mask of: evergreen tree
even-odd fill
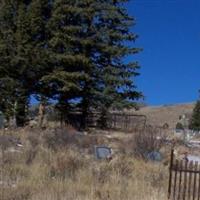
[[[45,23],[48,18],[48,1],[43,0],[41,1],[37,0],[31,1],[9,1],[1,1],[0,30],[0,57],[1,63],[0,70],[0,75],[4,84],[9,84],[10,82],[5,83],[5,77],[12,81],[14,91],[10,91],[14,100],[11,105],[7,105],[7,110],[15,110],[15,115],[17,123],[20,127],[24,125],[26,118],[30,96],[35,93],[39,93],[38,89],[39,89],[40,80],[46,71],[46,67],[48,63],[45,40]],[[9,85],[5,87],[11,88]],[[1,90],[3,97],[3,90]]]
[[[8,122],[9,123],[11,119],[15,118],[16,111],[15,102],[16,101],[15,96],[16,96],[15,92],[16,82],[12,79],[8,77],[2,77],[0,80],[0,109],[3,113],[5,117]]]
[[[77,98],[83,98],[83,96],[89,97],[85,87],[86,83],[91,77],[87,72],[91,66],[90,55],[86,53],[88,43],[91,42],[88,38],[87,34],[89,34],[87,28],[86,14],[91,10],[90,6],[92,1],[85,3],[85,1],[75,1],[55,0],[53,5],[52,16],[48,26],[50,33],[49,48],[51,56],[51,60],[53,67],[53,71],[48,75],[43,77],[43,79],[47,84],[51,86],[53,95],[58,101],[58,106],[61,111],[68,111],[61,108],[66,108],[70,109],[70,100]],[[84,114],[84,120],[86,117],[86,108]]]
[[[2,60],[0,68],[2,70],[0,74],[2,80],[6,79],[13,80],[3,84],[10,84],[11,82],[15,84],[13,87],[13,91],[9,91],[14,95],[11,98],[15,99],[12,105],[7,105],[7,110],[14,110],[14,116],[13,116],[16,120],[18,126],[23,126],[26,120],[27,108],[33,84],[32,80],[35,80],[31,71],[30,63],[31,47],[31,39],[29,22],[27,12],[30,1],[19,1],[21,0],[14,1],[8,0],[10,1],[1,1],[1,12],[0,19],[1,23],[0,28],[0,44],[1,42],[0,49],[0,59]],[[9,85],[5,86],[11,88]],[[4,95],[2,89],[2,95]]]
[[[14,117],[15,109],[15,103],[17,95],[17,89],[15,88],[18,88],[19,84],[18,80],[16,78],[16,71],[17,71],[13,63],[13,57],[15,56],[16,52],[16,46],[14,32],[15,34],[16,24],[16,8],[17,6],[16,1],[8,0],[10,1],[0,1],[0,98],[0,106],[2,111],[6,117],[8,121],[13,117]]]
[[[178,122],[176,125],[176,129],[180,130],[184,130],[184,127],[182,123]]]
[[[45,113],[45,109],[47,104],[50,97],[51,92],[48,86],[42,80],[43,76],[47,75],[52,71],[52,67],[50,61],[50,55],[48,51],[48,45],[47,47],[48,41],[49,31],[47,25],[49,21],[51,16],[52,2],[48,0],[32,0],[29,6],[28,18],[29,22],[30,31],[29,32],[31,38],[30,42],[31,48],[30,60],[29,71],[30,76],[28,80],[32,82],[31,94],[35,96],[36,99],[40,101],[39,111],[38,116],[39,114],[39,126],[42,127]]]
[[[80,107],[82,111],[82,126],[85,127],[88,115],[91,110],[96,109],[102,111],[102,115],[105,115],[109,108],[121,108],[125,106],[135,105],[133,101],[141,97],[141,93],[137,92],[133,79],[135,76],[139,75],[137,71],[139,67],[137,63],[124,63],[124,57],[137,53],[141,49],[135,48],[131,48],[125,44],[136,39],[138,37],[129,31],[134,20],[128,16],[126,10],[123,6],[122,1],[100,1],[92,0],[84,1],[80,0],[74,1],[55,0],[53,4],[52,15],[51,19],[48,25],[50,32],[50,36],[48,46],[50,51],[52,68],[52,72],[45,76],[41,79],[51,88],[52,97],[58,100],[58,104],[61,111],[67,112],[66,108],[70,111],[70,100],[76,98],[80,99]]]
[[[96,100],[97,108],[99,108],[102,113],[102,125],[105,126],[106,116],[107,113],[110,108],[115,109],[121,109],[125,107],[136,107],[135,101],[142,97],[142,94],[136,90],[134,78],[140,74],[138,72],[139,66],[137,62],[125,62],[125,57],[133,55],[137,53],[142,49],[128,46],[137,39],[137,35],[130,31],[130,27],[135,24],[134,18],[130,17],[127,12],[125,8],[123,3],[128,1],[121,0],[115,1],[112,0],[108,1],[99,1],[102,3],[98,5],[97,25],[98,41],[96,44],[97,49],[97,53],[95,59],[99,83],[98,81],[98,85],[99,87],[96,93]]]
[[[138,53],[140,49],[133,47],[129,47],[126,42],[132,42],[136,40],[137,36],[130,31],[130,27],[135,23],[134,19],[128,15],[126,10],[121,3],[126,1],[122,0],[115,1],[106,1],[105,6],[105,10],[101,16],[99,20],[101,22],[99,26],[100,28],[99,32],[103,33],[104,37],[102,38],[101,47],[100,45],[101,51],[100,62],[102,66],[102,75],[104,84],[103,93],[106,99],[110,100],[109,104],[115,107],[126,106],[133,103],[130,100],[138,99],[142,95],[136,91],[136,87],[134,81],[135,76],[139,75],[138,71],[139,67],[138,62],[132,62],[126,63],[124,60],[125,57]]]
[[[8,118],[16,115],[17,125],[23,125],[25,121],[27,108],[31,96],[34,95],[41,101],[41,107],[45,108],[45,105],[49,98],[56,100],[62,117],[60,118],[65,118],[66,113],[74,108],[74,99],[78,99],[75,104],[76,108],[81,108],[82,114],[82,126],[86,127],[87,118],[91,110],[100,110],[104,119],[109,108],[121,108],[129,106],[135,106],[134,101],[141,97],[141,93],[136,90],[134,79],[138,74],[139,65],[135,62],[128,63],[124,61],[126,57],[138,53],[141,49],[129,47],[130,43],[138,37],[130,31],[130,27],[134,24],[134,19],[129,16],[124,6],[125,0],[78,0],[74,1],[68,0],[9,0],[7,1],[0,1],[0,80],[1,98],[0,103],[1,109],[8,113]]]
[[[29,22],[27,16],[27,4],[28,2],[21,1],[17,1],[16,14],[16,28],[14,33],[16,49],[15,50],[15,54],[12,58],[13,67],[16,69],[15,76],[14,75],[15,80],[19,83],[19,87],[17,88],[16,109],[16,121],[18,126],[23,126],[26,120],[27,113],[27,109],[29,101],[30,92],[32,87],[32,82],[29,81],[30,77],[29,69],[30,65],[29,57],[31,50],[30,46],[30,42],[31,38],[29,32]]]
[[[193,111],[192,117],[190,121],[189,128],[193,130],[200,131],[200,100],[198,100]]]

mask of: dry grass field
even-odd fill
[[[190,103],[186,104],[169,105],[161,106],[156,106],[152,107],[150,106],[141,108],[140,110],[135,113],[140,114],[142,114],[147,116],[147,123],[153,125],[159,126],[163,126],[166,122],[168,124],[170,128],[175,128],[176,124],[179,119],[179,115],[180,116],[184,114],[191,114],[195,105],[194,103]]]
[[[154,134],[155,130],[148,131],[141,137],[137,137],[132,133],[127,134],[119,132],[113,132],[93,130],[86,135],[78,133],[73,129],[68,127],[64,129],[57,128],[51,128],[44,130],[28,127],[23,129],[11,130],[0,132],[0,145],[1,149],[0,156],[0,200],[154,200],[167,199],[168,177],[168,166],[170,146],[161,146],[156,142],[155,137],[148,136]],[[145,107],[136,113],[141,114],[147,115],[147,123],[152,125],[161,126],[165,123],[169,124],[173,129],[180,115],[191,113],[195,104],[182,104],[182,105],[151,107]],[[145,150],[151,151],[152,145],[160,150],[165,157],[163,162],[151,162],[138,157],[138,153],[145,153]],[[103,144],[112,148],[114,152],[112,160],[97,160],[94,155],[94,145],[101,145]],[[23,147],[17,147],[16,142],[21,141]],[[182,146],[180,144],[177,148],[181,151]],[[2,140],[2,136],[8,136],[8,138]],[[15,138],[14,141],[10,141],[10,137]],[[148,137],[152,140],[146,139]]]
[[[5,133],[21,139],[23,147],[17,147],[17,151],[11,151],[10,147],[1,153],[0,184],[0,199],[3,200],[154,200],[167,199],[168,166],[166,166],[161,163],[155,163],[136,158],[132,152],[131,137],[129,139],[129,143],[121,138],[117,140],[117,138],[109,138],[97,135],[79,136],[75,136],[73,131],[65,130],[47,130],[43,131],[35,129],[22,129],[16,131]],[[113,156],[112,161],[100,161],[95,159],[93,153],[93,145],[98,144],[110,144],[112,143],[121,150]],[[125,150],[129,147],[129,151]]]

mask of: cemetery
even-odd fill
[[[104,130],[94,126],[95,122],[87,131],[78,131],[68,124],[64,127],[56,126],[43,129],[36,126],[28,125],[24,128],[20,129],[10,128],[2,128],[0,131],[0,145],[1,149],[0,158],[1,171],[0,190],[2,197],[6,200],[14,198],[18,200],[23,200],[31,198],[38,199],[56,199],[58,195],[68,196],[73,199],[79,198],[86,199],[95,199],[108,198],[121,200],[126,198],[133,199],[149,199],[142,194],[148,189],[149,194],[156,200],[162,196],[162,199],[167,199],[169,195],[168,188],[170,161],[170,153],[171,149],[175,149],[174,155],[176,159],[184,161],[186,151],[188,162],[200,162],[198,133],[186,129],[178,135],[177,132],[165,127],[156,127],[146,124],[146,118],[141,116],[133,115],[134,119],[138,117],[135,123],[131,123],[131,115],[122,114],[113,116],[116,121],[111,121],[112,126]],[[173,176],[171,177],[171,188],[175,187]],[[116,194],[112,191],[124,188]],[[62,194],[58,193],[60,189],[64,190]],[[45,186],[51,183],[50,189]],[[68,185],[67,179],[73,184]],[[31,180],[31,187],[27,184]],[[80,190],[85,191],[80,195]],[[81,179],[81,183],[76,181]],[[60,185],[58,191],[57,184]],[[127,184],[126,189],[123,184]],[[69,190],[74,192],[67,193]],[[124,119],[130,119],[125,122]],[[121,121],[118,116],[122,117]],[[128,127],[132,127],[132,131]],[[154,179],[150,178],[154,175]],[[39,190],[41,186],[43,190]],[[119,196],[123,194],[123,198]],[[178,179],[175,183],[178,184]],[[173,195],[171,191],[170,195]]]
[[[200,200],[200,89],[198,99],[195,93],[199,88],[199,67],[200,37],[199,20],[200,1],[172,0],[0,0],[0,200],[192,200]]]

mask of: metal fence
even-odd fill
[[[173,200],[200,200],[200,166],[198,162],[188,161],[186,160],[188,159],[182,160],[180,160],[174,159],[174,152],[172,149],[171,153],[170,170],[169,182],[168,195],[168,199]]]
[[[103,116],[103,117],[105,121],[105,127],[102,127],[101,120],[102,120],[102,116],[101,114],[97,112],[92,112],[94,113],[90,113],[89,118],[88,116],[87,123],[88,127],[111,129],[125,131],[125,132],[129,132],[141,130],[144,130],[146,126],[146,122],[147,120],[145,115],[141,115],[122,113],[109,113],[105,116]],[[81,113],[79,112],[69,113],[66,123],[78,128],[81,126]]]
[[[144,115],[127,114],[125,113],[110,113],[108,117],[108,127],[112,129],[122,130],[127,132],[132,131],[144,130],[144,129],[146,125],[146,116]]]

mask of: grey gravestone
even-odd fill
[[[162,156],[160,152],[154,151],[151,152],[147,154],[147,159],[148,159],[152,161],[156,161],[160,162],[162,160]]]
[[[98,159],[105,159],[110,158],[112,153],[111,148],[110,148],[106,146],[96,146],[94,147],[95,151],[95,157]]]

